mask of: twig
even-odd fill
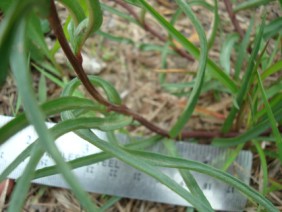
[[[231,4],[230,0],[224,0],[224,5],[225,3],[226,9],[227,11],[231,21],[234,27],[236,32],[238,32],[238,35],[239,33],[241,40],[244,36],[244,33],[241,27],[240,26],[235,14],[233,11],[232,6],[232,2]]]
[[[50,13],[48,18],[50,25],[53,30],[66,56],[70,62],[79,79],[80,79],[82,83],[93,98],[101,104],[106,106],[109,111],[112,111],[129,116],[130,116],[148,129],[155,133],[156,133],[165,137],[170,137],[169,132],[159,127],[146,119],[137,113],[134,112],[124,105],[117,105],[113,104],[105,99],[91,83],[88,78],[83,69],[82,64],[79,59],[73,53],[67,41],[62,28],[55,5],[54,0],[51,1]],[[211,139],[217,137],[235,137],[241,134],[237,132],[231,132],[224,134],[214,131],[210,132],[206,131],[184,131],[178,135],[178,139],[193,138],[200,138]],[[263,133],[263,135],[267,135],[271,133],[271,129]]]

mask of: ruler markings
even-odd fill
[[[158,182],[154,179],[114,158],[73,170],[86,191],[131,198],[179,205],[190,206],[186,201],[171,191],[165,186]],[[232,187],[213,178],[196,172],[191,172],[214,209],[228,211],[242,211],[246,203],[246,198]],[[195,160],[220,168],[228,157],[229,150],[224,148],[219,148],[205,145],[201,145],[184,142],[177,142],[177,148],[181,156],[187,159]],[[29,126],[27,128],[11,138],[8,142],[0,146],[0,171],[2,172],[16,157],[20,153],[38,137],[33,128]],[[63,156],[67,161],[91,154],[100,152],[99,149],[91,145],[73,133],[67,133],[56,140],[56,144],[61,151]],[[252,154],[248,151],[241,151],[236,159],[234,164],[228,170],[231,174],[237,177],[242,181],[249,185],[252,159]],[[34,180],[33,182],[46,185],[58,187],[69,188],[67,184],[59,174]],[[173,179],[183,187],[186,188],[185,184],[179,173],[176,169],[164,168],[159,168],[166,174]],[[54,161],[45,153],[37,168],[40,168],[53,165]],[[8,177],[15,178],[20,176],[27,162],[27,159]],[[165,152],[163,144],[159,143],[151,149],[161,153]],[[0,116],[0,126],[11,120],[12,117]],[[105,133],[100,131],[94,131],[102,140],[107,138]],[[118,139],[124,141],[129,139],[125,135],[117,134]],[[55,124],[48,123],[49,128]],[[72,145],[68,145],[70,141]]]

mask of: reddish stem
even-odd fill
[[[105,99],[92,84],[89,80],[83,69],[81,62],[73,53],[68,43],[63,31],[54,2],[54,0],[51,0],[51,7],[50,13],[48,18],[50,25],[53,30],[66,56],[70,62],[74,70],[84,86],[93,98],[101,104],[107,107],[109,111],[112,111],[129,116],[130,116],[151,131],[161,135],[165,137],[170,137],[169,132],[159,127],[146,119],[137,113],[131,110],[125,105],[117,105],[113,104]],[[204,131],[184,131],[179,134],[178,139],[193,138],[200,138],[211,139],[217,137],[235,137],[241,134],[236,132],[231,132],[224,134],[220,132],[216,131],[208,132],[210,131]],[[271,134],[271,129],[263,133],[264,136]]]
[[[244,33],[241,27],[240,26],[235,14],[233,11],[232,6],[232,2],[231,4],[230,0],[224,0],[224,5],[225,3],[226,9],[227,11],[231,21],[234,27],[236,32],[238,32],[238,35],[239,33],[241,40],[244,36]]]

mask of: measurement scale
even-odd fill
[[[192,206],[186,201],[156,180],[116,159],[113,158],[91,165],[79,168],[73,170],[75,174],[86,191],[123,197],[186,206]],[[214,210],[235,211],[241,211],[244,209],[247,199],[239,192],[229,185],[223,183],[211,177],[195,172],[191,172],[200,186]],[[177,142],[176,146],[180,155],[184,158],[199,161],[213,166],[213,167],[221,168],[230,155],[231,151],[225,148],[220,148],[211,146],[194,144],[186,142]],[[4,144],[0,146],[0,173],[27,147],[38,137],[33,127],[29,126],[12,137]],[[64,157],[67,161],[75,159],[84,156],[100,152],[101,150],[90,144],[73,133],[67,133],[56,140],[56,144]],[[227,171],[245,183],[249,184],[252,161],[252,153],[248,151],[241,151],[235,161]],[[33,181],[34,183],[64,188],[70,188],[59,174],[37,179]],[[185,184],[180,174],[176,169],[166,168],[160,168],[164,173],[173,179],[182,186],[186,188]],[[8,177],[15,179],[19,177],[27,163],[28,158],[20,164]],[[37,168],[41,168],[53,165],[55,164],[50,157],[45,154],[39,163]],[[164,147],[160,142],[151,149],[157,152],[164,153]],[[0,127],[13,118],[0,115]],[[107,136],[104,132],[95,130],[95,134],[103,140],[107,140]],[[118,139],[124,141],[128,139],[125,135],[117,134]],[[51,123],[47,123],[48,127],[55,126]]]

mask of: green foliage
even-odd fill
[[[199,58],[199,68],[198,73],[195,79],[195,83],[192,91],[188,100],[189,102],[184,110],[184,111],[181,116],[176,123],[172,128],[170,132],[171,137],[176,137],[181,131],[191,116],[198,101],[201,89],[204,79],[206,67],[207,60],[208,46],[207,41],[204,30],[200,23],[194,14],[191,8],[186,2],[181,0],[177,0],[176,2],[183,11],[190,19],[194,24],[195,29],[196,29],[200,39],[200,44],[201,54]]]
[[[231,132],[235,126],[246,120],[245,131],[236,137],[230,138],[215,138],[211,144],[224,147],[237,146],[232,156],[220,170],[199,162],[180,158],[172,142],[166,141],[165,144],[170,156],[147,152],[146,148],[158,142],[162,136],[153,136],[135,143],[122,145],[114,139],[114,132],[134,124],[134,117],[124,113],[114,112],[113,107],[123,107],[120,95],[110,83],[97,76],[88,77],[90,83],[96,88],[101,89],[109,105],[103,104],[97,99],[91,100],[77,90],[82,83],[78,78],[68,81],[56,62],[54,55],[61,46],[57,42],[52,49],[48,48],[44,35],[51,26],[47,26],[50,4],[49,0],[38,1],[34,0],[1,0],[0,9],[5,15],[0,24],[0,88],[5,82],[10,69],[14,78],[22,101],[24,112],[0,128],[0,144],[4,143],[15,134],[31,123],[40,137],[18,156],[0,175],[1,182],[27,157],[31,158],[22,175],[18,180],[10,201],[9,211],[21,211],[32,179],[59,173],[64,177],[81,204],[88,211],[105,210],[120,199],[113,196],[103,207],[98,208],[81,187],[71,170],[75,168],[99,162],[114,157],[143,172],[165,185],[192,205],[199,211],[213,211],[209,203],[190,172],[194,171],[208,175],[233,186],[254,202],[268,211],[278,211],[265,196],[272,189],[281,188],[280,184],[270,189],[268,185],[266,157],[259,144],[261,134],[271,128],[273,132],[268,138],[275,141],[273,145],[279,150],[273,154],[282,163],[282,139],[278,127],[282,122],[282,109],[281,78],[266,84],[267,79],[281,71],[282,61],[274,58],[280,50],[278,46],[281,41],[281,17],[264,24],[264,19],[256,27],[252,18],[245,34],[241,39],[237,33],[226,35],[220,51],[220,66],[207,55],[213,47],[220,25],[217,0],[212,5],[204,1],[192,1],[176,0],[178,7],[176,14],[169,21],[159,13],[145,0],[126,0],[125,2],[140,8],[144,18],[144,12],[149,13],[167,32],[168,37],[164,45],[141,43],[138,48],[142,51],[157,51],[161,53],[161,65],[166,68],[166,60],[169,55],[174,55],[178,52],[170,47],[174,38],[198,61],[198,70],[191,82],[171,83],[166,81],[165,75],[160,75],[160,83],[164,89],[177,95],[187,97],[188,102],[183,112],[169,132],[172,138],[178,137],[193,113],[201,94],[209,92],[232,95],[234,104],[222,128],[223,133]],[[96,32],[105,39],[135,45],[133,40],[99,30],[103,22],[103,9],[141,27],[142,22],[118,10],[96,0],[58,0],[70,11],[64,26],[64,33],[75,55],[79,55],[82,47],[89,36]],[[230,175],[226,171],[246,142],[252,142],[260,158],[264,175],[262,194]],[[68,162],[64,161],[54,142],[56,138],[73,130],[78,135],[104,152],[76,159]],[[183,14],[189,19],[195,28],[200,40],[200,49],[187,39],[174,25]],[[201,23],[191,8],[195,4],[213,12],[214,18],[211,34],[207,39]],[[178,168],[190,191],[188,191],[157,169],[156,166],[174,168]],[[61,97],[48,102],[46,78],[63,88]],[[234,6],[234,13],[267,4],[272,1],[260,0],[250,0]],[[36,166],[44,153],[48,153],[57,165],[37,170]],[[45,124],[46,118],[56,114],[61,114],[61,122],[48,130]],[[38,90],[32,88],[31,67],[41,73]],[[102,140],[89,129],[98,129],[108,133],[110,142]],[[269,38],[277,45],[270,54],[266,49]],[[232,65],[232,53],[235,53],[234,71]],[[256,31],[253,38],[251,33]]]

